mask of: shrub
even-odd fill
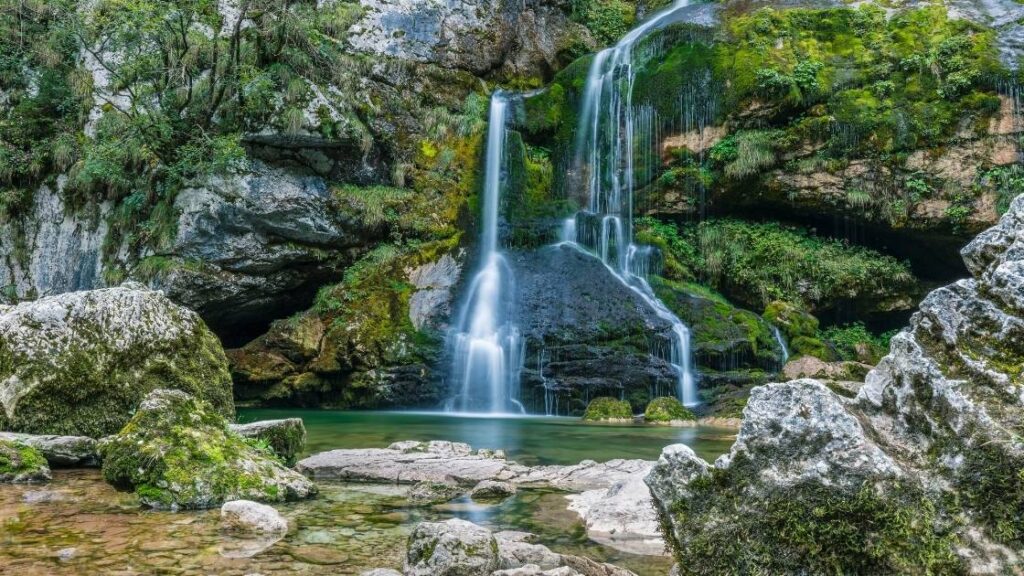
[[[610,397],[599,397],[592,400],[588,405],[582,418],[585,422],[586,421],[632,420],[632,410],[629,402],[624,400],[620,400]]]
[[[692,412],[682,405],[678,399],[666,396],[653,399],[646,408],[644,414],[645,422],[652,423],[661,423],[684,420],[696,420],[695,416]]]

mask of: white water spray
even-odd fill
[[[499,413],[524,413],[519,400],[520,376],[524,352],[521,336],[515,322],[514,291],[514,276],[504,256],[498,249],[498,228],[501,191],[504,185],[508,107],[509,101],[503,92],[495,92],[490,104],[483,202],[483,212],[480,249],[481,260],[479,270],[470,285],[469,295],[459,315],[456,333],[453,337],[454,365],[451,373],[459,386],[458,393],[448,404],[449,411]]]
[[[679,20],[691,0],[677,0],[673,5],[632,30],[613,47],[595,55],[587,77],[576,141],[576,166],[579,174],[586,174],[585,184],[589,193],[588,209],[571,225],[563,226],[563,241],[574,241],[594,252],[624,284],[640,295],[656,314],[672,326],[672,343],[668,359],[677,374],[677,394],[684,404],[691,406],[699,403],[690,347],[690,333],[686,325],[657,298],[646,279],[650,269],[650,251],[633,245],[632,227],[634,184],[635,127],[637,123],[637,110],[632,103],[635,78],[633,53],[635,45],[651,32]],[[574,232],[575,238],[566,237]]]

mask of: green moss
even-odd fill
[[[645,409],[644,416],[645,422],[652,423],[664,423],[679,420],[696,420],[695,415],[680,403],[679,400],[673,397],[660,397],[652,400]]]
[[[301,476],[283,467],[269,450],[250,443],[228,430],[227,421],[207,403],[176,391],[160,390],[148,396],[145,403],[119,433],[104,439],[98,448],[104,463],[102,470],[105,479],[117,488],[134,490],[144,504],[159,508],[204,508],[216,506],[227,500],[242,499],[277,502],[299,498],[304,495],[293,491],[292,486],[305,483]],[[291,486],[283,491],[282,485]]]
[[[690,496],[673,504],[669,512],[676,537],[670,540],[682,574],[764,573],[769,574],[961,574],[967,571],[955,552],[959,543],[953,526],[941,517],[934,503],[916,486],[904,481],[875,482],[851,489],[825,486],[811,481],[765,493],[750,484],[757,482],[756,471],[747,466],[741,453],[727,469],[714,469],[689,484]]]
[[[582,418],[585,421],[598,421],[621,420],[632,421],[633,416],[631,407],[629,401],[618,400],[611,397],[599,397],[590,401]]]
[[[0,483],[10,482],[40,481],[49,479],[50,474],[48,464],[43,454],[36,449],[23,443],[0,439]]]

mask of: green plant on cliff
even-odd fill
[[[761,308],[774,300],[788,300],[812,311],[846,299],[879,299],[914,289],[916,281],[906,264],[866,248],[848,245],[843,242],[819,237],[804,229],[773,223],[752,223],[728,219],[706,221],[699,224],[680,227],[644,217],[636,222],[637,240],[654,244],[665,252],[665,276],[677,280],[699,280],[707,283],[731,299],[753,308]]]
[[[679,421],[696,420],[695,416],[690,410],[685,407],[674,397],[665,396],[656,398],[651,401],[646,408],[644,414],[645,422],[656,423],[665,423],[673,421]]]
[[[631,407],[629,402],[624,400],[620,400],[610,397],[598,397],[590,401],[582,417],[583,421],[599,421],[620,420],[631,421],[633,416]]]

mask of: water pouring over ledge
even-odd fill
[[[667,359],[677,374],[677,394],[685,405],[692,406],[698,403],[688,327],[658,299],[645,277],[651,268],[650,251],[634,245],[632,227],[635,178],[635,134],[638,112],[633,103],[633,89],[635,80],[634,47],[651,32],[680,20],[691,0],[677,0],[671,7],[658,13],[628,33],[614,46],[598,53],[591,64],[586,81],[575,145],[575,168],[589,195],[587,210],[564,224],[560,235],[563,241],[585,248],[600,259],[619,280],[640,296],[658,315],[672,325],[671,344]]]
[[[468,297],[459,313],[455,331],[452,336],[453,364],[451,373],[457,393],[446,405],[448,411],[501,414],[525,412],[518,400],[524,349],[521,335],[515,321],[515,279],[512,271],[498,247],[499,208],[502,190],[506,183],[506,151],[509,96],[499,90],[493,94],[490,102],[482,212],[479,270],[470,283]]]

